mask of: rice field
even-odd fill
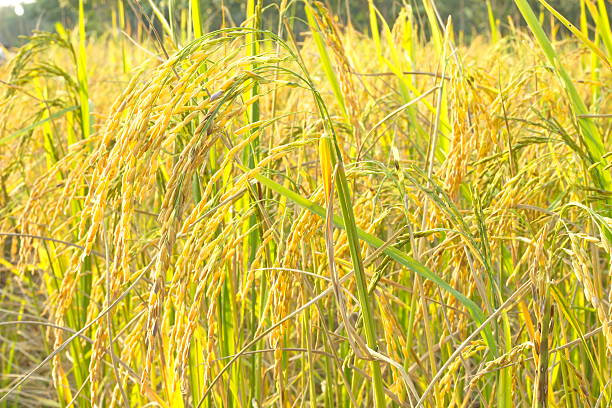
[[[497,20],[489,6],[490,29],[468,40],[438,14],[434,0],[419,0],[427,18],[419,19],[408,4],[394,21],[385,21],[373,0],[366,2],[369,29],[342,22],[324,3],[247,0],[244,23],[225,22],[219,31],[203,32],[197,0],[175,20],[156,8],[156,26],[126,24],[126,4],[118,0],[111,32],[95,35],[88,31],[81,1],[80,19],[72,30],[58,24],[54,33],[36,32],[22,48],[6,50],[7,61],[0,66],[0,405],[6,407],[347,407],[612,407],[612,35],[606,0],[581,0],[581,20],[573,25],[544,0],[515,0],[522,24]],[[263,16],[277,14],[274,24]]]

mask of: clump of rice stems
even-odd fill
[[[370,34],[342,25],[332,4],[282,2],[274,34],[265,27],[275,7],[252,0],[244,26],[205,33],[203,2],[190,1],[190,9],[155,7],[161,30],[154,39],[144,38],[145,27],[128,27],[123,1],[117,2],[118,26],[131,36],[121,39],[87,34],[83,13],[73,33],[58,25],[55,33],[35,33],[0,72],[0,337],[0,406],[120,406],[205,407],[280,406],[337,407],[380,406],[609,406],[612,339],[612,224],[609,217],[609,87],[609,30],[604,1],[583,0],[579,33],[548,2],[540,1],[547,13],[571,31],[547,36],[526,1],[515,0],[535,37],[513,25],[500,27],[489,7],[490,31],[462,46],[454,46],[452,24],[443,25],[432,0],[404,7],[396,22],[386,22],[374,1],[368,2]],[[300,14],[311,34],[295,37]],[[160,55],[148,50],[169,46]]]
[[[588,115],[588,111],[571,78],[562,64],[556,52],[536,18],[529,4],[524,0],[515,0],[518,7],[543,50],[546,57],[552,66],[566,90],[574,113],[580,129],[580,133],[582,137],[582,141],[588,153],[590,162],[589,169],[592,173],[599,187],[606,191],[612,189],[612,177],[609,171],[603,170],[608,167],[608,162],[605,156],[606,151],[599,130]],[[605,55],[601,54],[606,61]]]

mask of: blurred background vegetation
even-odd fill
[[[32,3],[23,3],[23,15],[17,16],[14,7],[0,7],[0,42],[6,47],[16,46],[26,41],[21,37],[26,36],[34,30],[53,30],[54,23],[59,22],[71,28],[76,20],[78,0],[37,0]],[[464,33],[466,40],[478,33],[488,32],[487,2],[483,0],[436,0],[436,4],[444,21],[448,15],[452,15],[455,29]],[[218,29],[225,21],[229,24],[240,24],[244,19],[246,2],[242,0],[200,0],[202,18],[208,30]],[[174,17],[178,24],[180,17],[180,10],[188,8],[189,0],[123,0],[126,5],[127,17],[134,28],[139,19],[155,21],[151,3],[168,15],[169,7],[174,10]],[[102,33],[111,28],[118,0],[85,0],[88,33]],[[327,4],[345,23],[349,21],[359,30],[368,30],[368,0],[324,0]],[[421,0],[375,0],[376,5],[389,21],[393,21],[400,9],[406,5],[411,5],[417,16],[423,16],[424,12]],[[491,0],[492,9],[502,31],[510,19],[519,26],[522,22],[513,0]],[[576,22],[580,11],[579,0],[551,0],[551,4],[571,21]],[[263,3],[267,7],[263,18],[267,20],[263,27],[276,27],[275,20],[276,7],[280,0],[268,0]],[[298,33],[304,26],[299,23],[303,12],[301,4],[294,2],[296,20],[295,29]],[[533,0],[533,7],[538,10],[539,4]]]

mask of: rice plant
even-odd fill
[[[0,407],[535,407],[607,407],[612,405],[612,121],[610,24],[605,0],[581,0],[580,24],[573,24],[556,9],[554,2],[514,0],[520,23],[499,21],[490,2],[483,2],[489,30],[465,41],[451,17],[443,21],[435,0],[404,1],[395,21],[388,21],[375,0],[363,3],[368,22],[360,28],[338,17],[340,8],[326,2],[248,0],[243,21],[236,23],[221,9],[222,28],[213,31],[202,1],[150,2],[152,13],[144,13],[144,2],[117,0],[109,33],[89,32],[83,0],[79,1],[74,29],[57,24],[54,32],[34,32],[0,67]],[[139,17],[130,25],[128,12]]]

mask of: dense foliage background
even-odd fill
[[[12,7],[0,8],[0,42],[7,47],[18,45],[24,40],[19,37],[29,34],[34,29],[50,30],[55,22],[61,22],[70,28],[76,20],[77,0],[37,0],[34,4],[23,4],[25,11],[24,16],[17,16]],[[457,30],[462,31],[469,37],[482,31],[487,27],[487,9],[485,0],[438,0],[436,3],[443,19],[452,14]],[[246,2],[239,0],[200,0],[204,22],[209,29],[220,28],[223,14],[228,24],[234,23],[239,24],[244,20]],[[326,0],[328,8],[332,10],[345,22],[350,21],[359,29],[367,29],[367,0]],[[88,16],[88,32],[102,32],[111,24],[112,18],[111,11],[117,0],[87,0],[85,5]],[[512,0],[492,0],[492,6],[495,16],[499,19],[502,29],[510,17],[517,26],[523,23]],[[389,21],[393,21],[404,4],[410,4],[420,15],[424,14],[421,3],[414,0],[376,0],[375,3]],[[127,0],[128,17],[135,25],[139,13],[143,12],[155,21],[149,1]],[[579,13],[579,2],[574,0],[557,0],[550,3],[572,21],[577,21]],[[170,5],[174,8],[176,21],[180,18],[179,11],[188,7],[188,0],[152,0],[159,9],[167,12]],[[266,19],[275,19],[279,0],[268,0],[265,15]],[[298,19],[302,18],[300,10],[295,12]],[[534,8],[538,9],[538,3],[532,1]]]
[[[0,70],[0,408],[144,408],[278,408],[521,407],[544,408],[612,407],[612,69],[612,33],[605,0],[536,0],[549,9],[548,1],[577,24],[577,30],[554,10],[531,9],[528,0],[507,0],[241,0],[64,0],[31,2],[28,6],[4,9],[0,31],[10,48]],[[452,14],[453,30],[441,21]],[[558,32],[563,23],[572,33]]]

